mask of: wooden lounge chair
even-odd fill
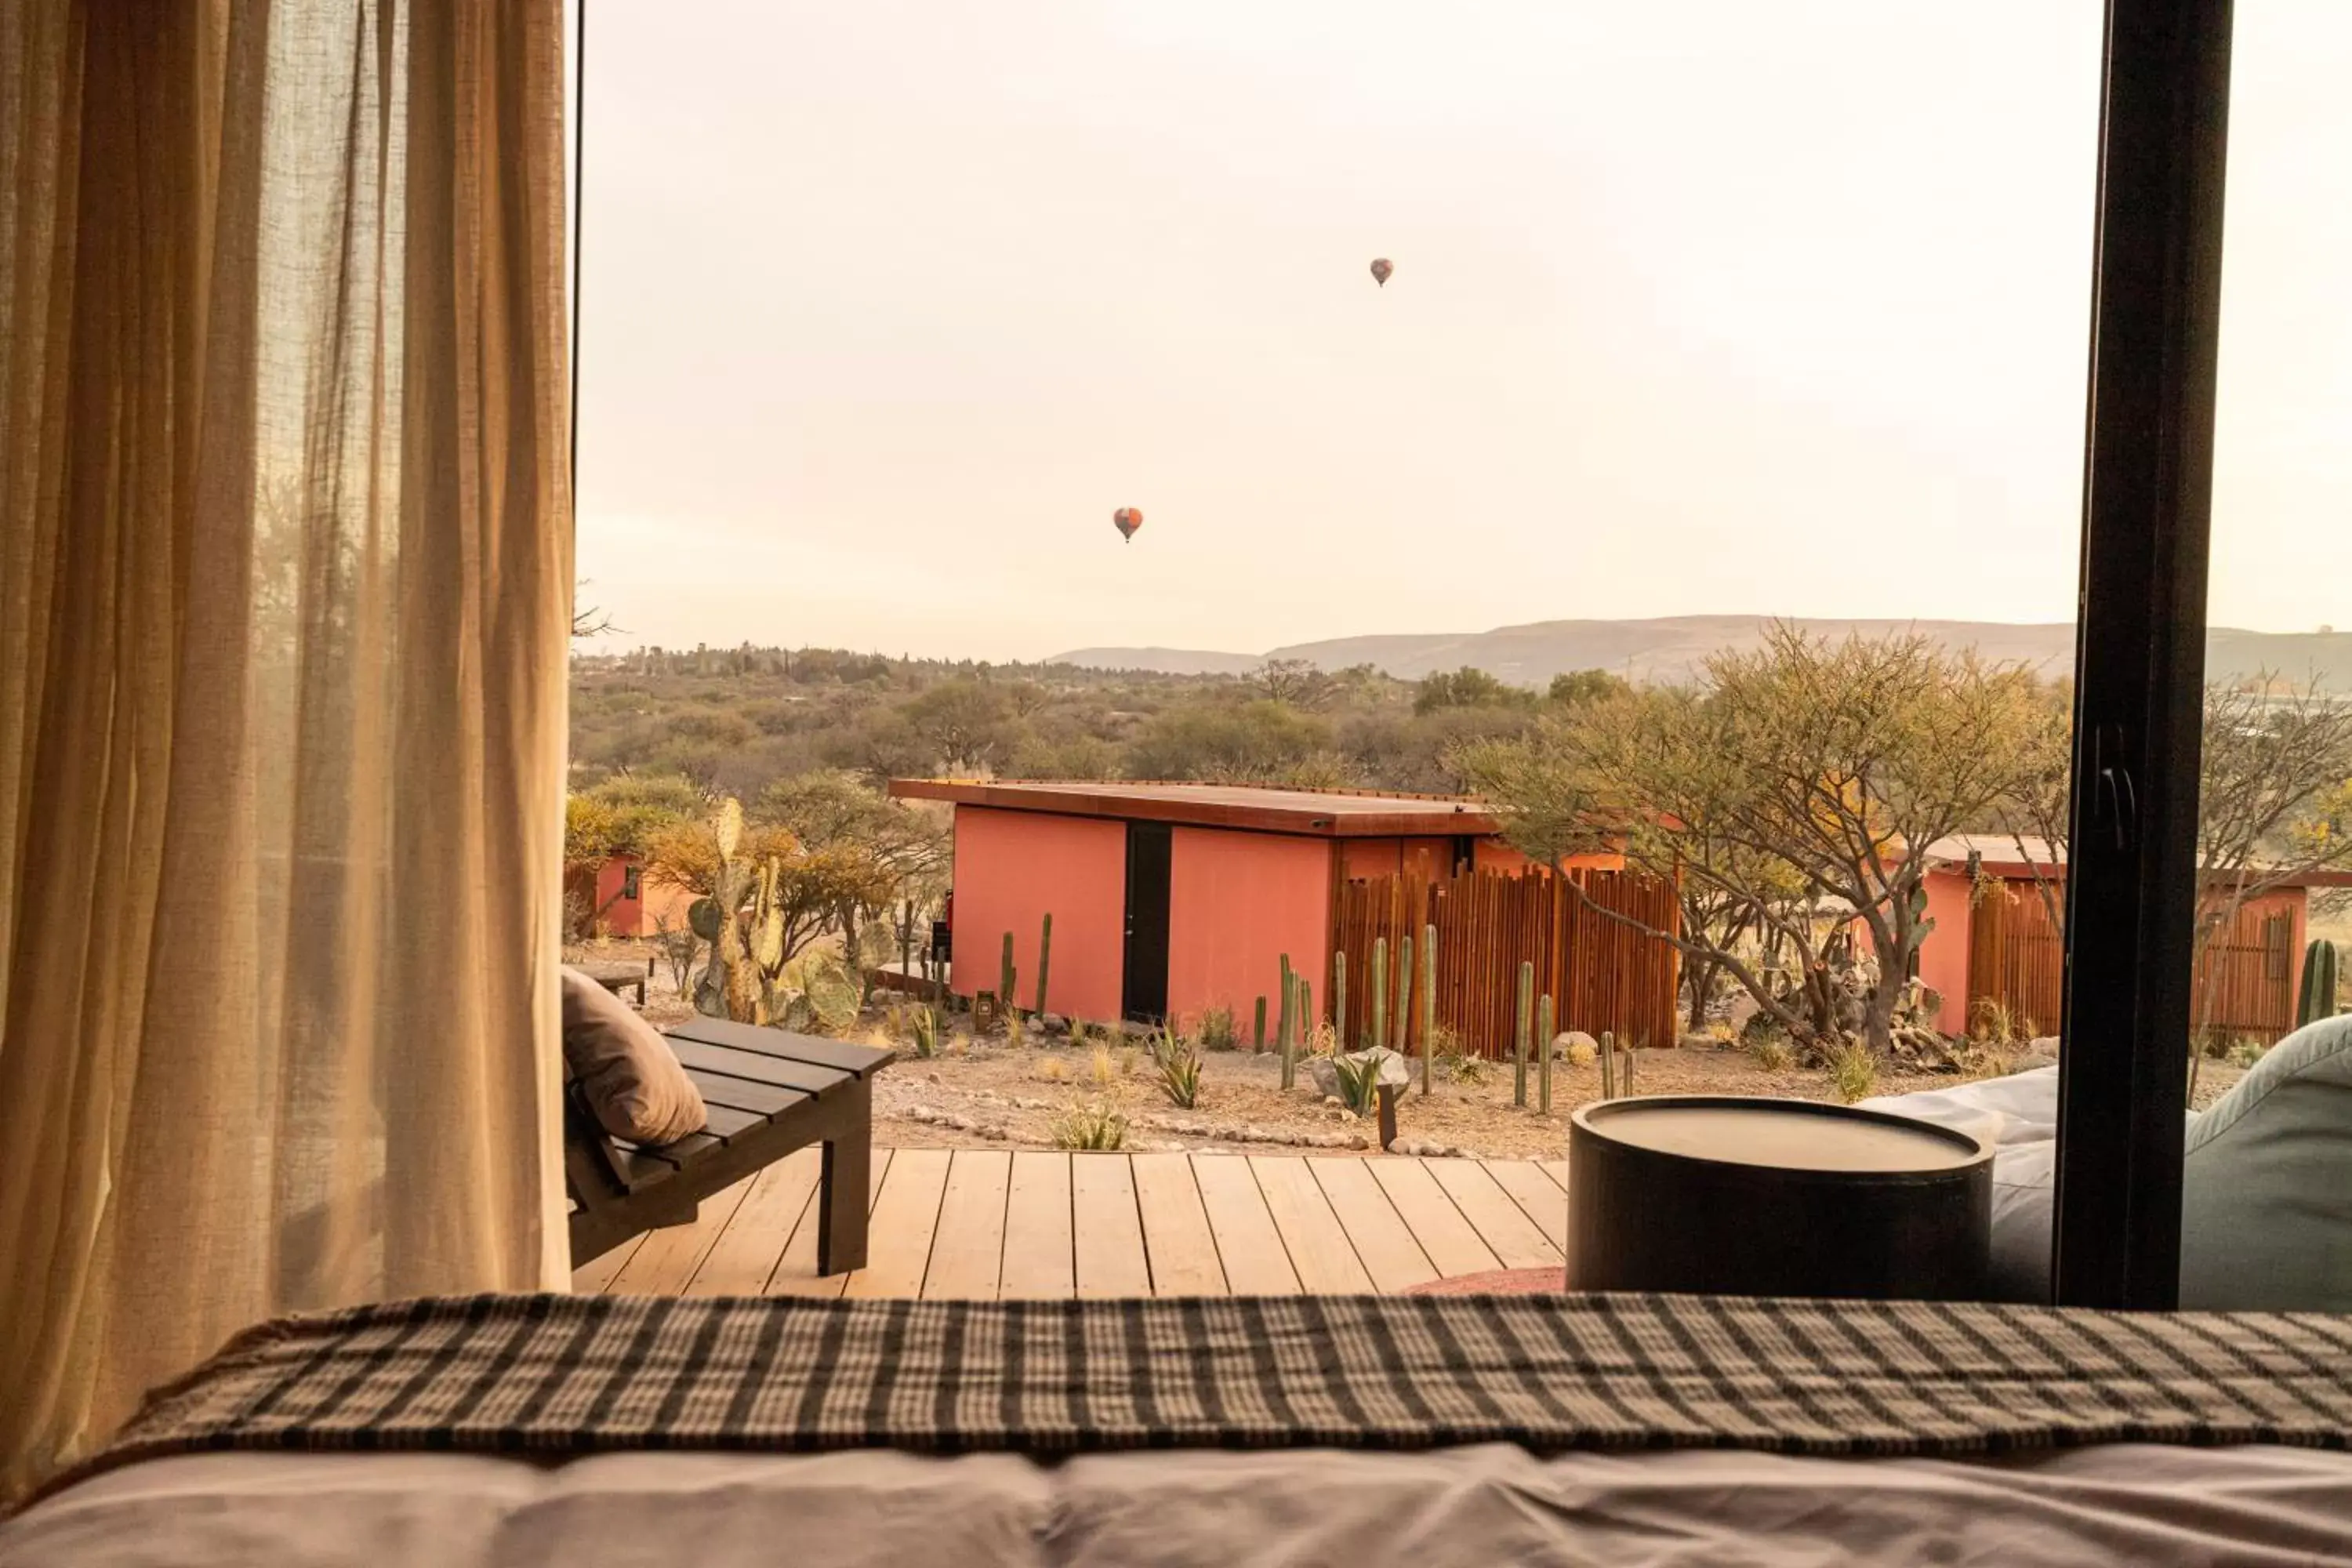
[[[871,1140],[871,1079],[896,1054],[886,1049],[698,1016],[664,1034],[707,1103],[705,1130],[662,1147],[639,1146],[612,1137],[602,1129],[574,1081],[565,1084],[565,1164],[571,1198],[570,1239],[574,1268],[646,1230],[693,1221],[701,1200],[801,1148],[823,1143],[817,1241],[817,1271],[832,1275],[866,1264]]]

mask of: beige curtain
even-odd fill
[[[564,435],[562,42],[559,0],[8,0],[0,6],[0,1494],[101,1442],[146,1389],[266,1314],[423,1292],[560,1288],[567,1276],[554,1084],[565,658],[572,571]]]

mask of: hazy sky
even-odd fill
[[[1587,0],[590,0],[580,568],[635,643],[772,642],[1007,658],[1109,642],[1244,650],[1352,633],[1465,630],[1546,618],[1714,613],[2066,619],[2075,584],[2101,7],[2092,0],[1985,0],[1965,6],[1860,0],[1697,0],[1634,7]],[[2251,0],[2238,6],[2212,615],[2217,623],[2293,631],[2352,617],[2352,6],[2342,0]],[[1147,514],[1131,546],[1109,523],[1125,503]]]

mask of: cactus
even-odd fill
[[[1349,1049],[1347,1026],[1348,1016],[1348,962],[1345,951],[1338,951],[1333,955],[1334,973],[1332,997],[1334,1012],[1333,1025],[1334,1037],[1339,1050],[1344,1052]]]
[[[1528,1072],[1530,1036],[1533,1021],[1533,965],[1531,961],[1523,961],[1519,968],[1515,1013],[1515,1058],[1514,1106],[1524,1109],[1528,1102]]]
[[[2324,940],[2315,940],[2308,943],[2299,986],[2296,1018],[2298,1028],[2334,1016],[2337,1005],[2337,953],[2333,942]]]
[[[1253,1047],[1254,1053],[1262,1054],[1266,1047],[1267,1004],[1265,995],[1261,994],[1255,997],[1255,1004]]]
[[[1385,1049],[1387,1039],[1387,1011],[1388,991],[1387,947],[1385,938],[1376,938],[1372,943],[1369,1007],[1370,1016],[1370,1044],[1375,1050]]]
[[[1053,921],[1053,914],[1049,910],[1042,916],[1039,956],[1034,1011],[1042,1016],[1048,1011],[1048,975]]]
[[[1551,1043],[1555,1037],[1555,1013],[1553,997],[1547,992],[1538,1001],[1536,1031],[1538,1052],[1538,1110],[1548,1116],[1552,1109],[1553,1049]]]
[[[997,994],[1002,1005],[1009,1016],[1018,1004],[1015,988],[1017,974],[1014,961],[1014,939],[1013,933],[1008,931],[1003,933],[1000,966],[1000,984]]]
[[[1434,1037],[1434,1000],[1436,993],[1436,929],[1433,923],[1425,923],[1421,952],[1423,970],[1421,989],[1421,1035],[1423,1042],[1423,1091],[1425,1097],[1430,1093]]]
[[[1295,980],[1289,958],[1286,952],[1280,955],[1279,1011],[1276,1031],[1276,1048],[1284,1052],[1287,1059],[1293,1030]],[[1286,1078],[1285,1087],[1288,1087]]]
[[[1286,1091],[1295,1085],[1297,1019],[1299,1006],[1296,994],[1300,984],[1295,973],[1288,971],[1286,956],[1285,962],[1285,983],[1279,1045],[1281,1058],[1280,1087]]]
[[[1317,1027],[1312,1000],[1311,984],[1302,974],[1298,979],[1298,1003],[1297,1011],[1301,1044],[1306,1045]]]
[[[1615,1073],[1615,1056],[1613,1033],[1603,1030],[1600,1037],[1599,1052],[1603,1100],[1616,1098]]]
[[[1394,1027],[1394,1046],[1401,1055],[1410,1057],[1414,953],[1413,937],[1407,935],[1401,938],[1396,995],[1393,1013]]]

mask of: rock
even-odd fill
[[[1061,1016],[1049,1013],[1034,1016],[1031,1022],[1033,1027],[1046,1035],[1062,1035],[1067,1033],[1067,1021]]]
[[[1564,1059],[1577,1065],[1586,1065],[1598,1058],[1599,1043],[1596,1037],[1583,1030],[1567,1030],[1555,1037],[1552,1047],[1556,1059]]]

